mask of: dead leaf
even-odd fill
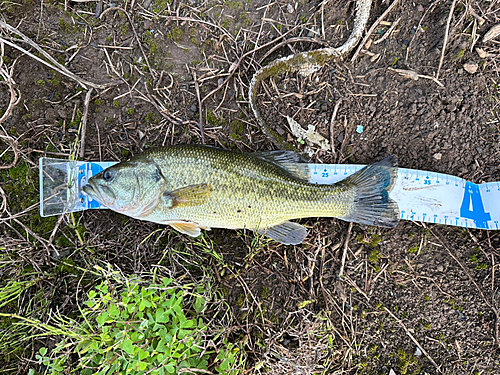
[[[463,65],[463,67],[467,72],[471,74],[475,74],[477,72],[478,68],[478,64],[474,63],[467,63]]]

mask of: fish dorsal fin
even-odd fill
[[[206,202],[210,195],[211,189],[210,185],[206,184],[198,184],[185,187],[172,191],[165,191],[163,194],[163,199],[169,208],[182,207],[195,206],[200,205]]]
[[[311,174],[308,164],[300,163],[280,163],[279,166],[286,170],[289,174],[296,178],[307,182],[310,180]]]
[[[271,151],[254,153],[253,155],[266,161],[270,162],[279,166],[289,173],[291,175],[296,178],[307,181],[310,179],[310,170],[305,159],[299,154],[293,151],[279,150],[275,151]]]
[[[306,163],[307,161],[299,154],[293,151],[281,150],[277,150],[275,151],[268,151],[252,153],[251,155],[258,157],[267,161],[279,164],[282,163]]]
[[[303,242],[307,234],[307,229],[303,226],[297,223],[287,221],[283,223],[276,226],[261,230],[257,230],[257,233],[268,237],[276,241],[286,245],[297,245]]]
[[[198,237],[201,233],[200,227],[195,223],[191,222],[176,222],[174,223],[169,223],[170,227],[171,226],[176,230],[184,234],[188,235],[192,237]]]

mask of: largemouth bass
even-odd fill
[[[388,197],[394,184],[397,168],[396,157],[392,155],[364,168],[351,176],[333,185],[312,184],[308,182],[310,172],[307,164],[300,162],[298,154],[290,151],[275,151],[260,153],[240,153],[208,146],[192,145],[180,145],[150,150],[108,168],[90,179],[83,189],[86,194],[114,211],[139,219],[169,225],[181,232],[194,237],[200,236],[200,229],[220,228],[249,229],[284,244],[300,244],[308,233],[305,227],[289,220],[310,217],[334,217],[353,222],[384,227],[393,227],[399,222],[399,211],[397,203]]]

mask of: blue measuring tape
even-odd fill
[[[480,184],[476,184],[455,176],[440,173],[402,168],[398,168],[397,179],[390,196],[398,203],[401,214],[401,219],[406,220],[457,226],[469,228],[488,229],[498,230],[500,219],[500,182],[492,182]],[[311,176],[311,182],[323,184],[331,184],[349,176],[364,167],[364,165],[330,165],[310,164]]]
[[[500,219],[500,182],[476,184],[455,176],[439,173],[418,170],[398,168],[397,178],[393,189],[389,196],[398,203],[402,220],[406,220],[482,229],[498,230]],[[40,158],[40,172],[41,216],[48,216],[83,210],[106,208],[88,196],[81,193],[81,188],[87,183],[88,179],[118,162],[77,162],[58,159]],[[332,164],[308,164],[311,174],[310,183],[333,184],[349,176],[364,167],[364,165]],[[65,184],[76,189],[67,189],[66,194],[53,194],[57,187]],[[61,174],[56,184],[54,177]]]

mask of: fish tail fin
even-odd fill
[[[346,184],[350,189],[354,189],[355,193],[354,201],[349,213],[340,219],[363,224],[391,228],[397,225],[400,219],[400,212],[397,202],[393,200],[389,197],[389,193],[392,189],[395,183],[397,172],[397,159],[395,155],[390,155],[379,161],[362,169],[338,184]]]

